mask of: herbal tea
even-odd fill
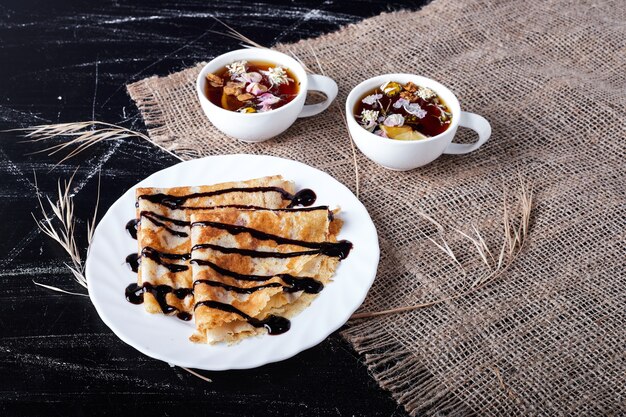
[[[206,75],[207,80],[205,92],[208,99],[214,104],[225,109],[245,113],[265,112],[279,108],[290,102],[297,96],[300,83],[289,69],[272,63],[260,62],[236,61],[225,67],[216,73],[210,73]]]
[[[443,132],[451,125],[451,112],[440,97],[431,89],[424,87],[418,86],[411,82],[404,84],[390,81],[377,88],[366,93],[357,103],[354,110],[354,116],[364,129],[383,137],[400,140],[419,140],[435,136]]]

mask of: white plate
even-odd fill
[[[267,156],[238,155],[208,157],[180,163],[156,173],[137,184],[113,204],[97,226],[86,262],[86,274],[90,297],[99,315],[120,339],[149,356],[175,365],[210,370],[247,369],[288,358],[319,343],[344,324],[363,301],[375,278],[379,257],[379,250],[377,233],[366,209],[349,189],[324,172],[295,161]],[[354,246],[349,256],[341,262],[332,283],[328,284],[310,306],[292,320],[291,330],[278,336],[265,335],[249,338],[236,345],[210,345],[194,344],[188,340],[194,329],[194,323],[181,321],[175,317],[146,313],[142,305],[133,305],[125,300],[124,291],[127,285],[136,281],[136,276],[125,264],[125,257],[136,250],[136,243],[125,230],[125,224],[135,216],[135,187],[165,187],[209,184],[255,178],[279,173],[296,184],[297,189],[312,188],[318,196],[315,204],[341,207],[341,217],[345,222],[340,234],[340,239],[348,239]]]

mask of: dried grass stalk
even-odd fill
[[[191,369],[184,367],[180,366],[180,368],[186,371],[192,375],[206,382],[212,382],[212,380],[196,372]]]
[[[498,381],[498,383],[501,389],[505,391],[508,397],[514,400],[518,398],[511,388],[506,385],[498,368],[494,365],[495,366],[489,366],[488,368],[493,372],[496,377]]]
[[[116,125],[104,122],[96,121],[86,121],[84,122],[78,122],[31,126],[31,127],[7,130],[6,132],[12,131],[25,132],[25,137],[29,138],[28,142],[40,142],[49,139],[60,137],[67,137],[71,139],[46,148],[32,153],[32,154],[43,153],[47,152],[48,157],[65,150],[70,151],[55,165],[58,165],[79,154],[85,150],[101,142],[111,140],[117,140],[132,137],[136,137],[149,140],[147,136],[141,133]]]
[[[508,209],[507,195],[505,190],[503,204],[503,232],[501,249],[497,261],[494,257],[482,235],[478,229],[472,225],[475,237],[456,229],[454,231],[471,242],[476,251],[477,259],[486,265],[486,272],[476,278],[468,288],[454,295],[429,302],[375,312],[365,312],[352,315],[351,320],[356,319],[367,318],[415,310],[432,306],[464,297],[489,285],[499,279],[517,258],[520,254],[527,240],[532,212],[533,204],[533,190],[520,177],[519,206],[519,212],[518,216],[513,217]],[[426,236],[436,247],[449,257],[453,263],[465,271],[452,250],[442,235],[443,226],[426,213],[418,213],[436,227],[442,244],[430,237]]]
[[[211,30],[210,32],[221,35],[226,36],[239,41],[245,46],[250,46],[260,48],[268,49],[242,34],[218,18],[214,16],[212,16],[213,19],[222,25],[227,29],[226,33]]]
[[[48,216],[44,202],[39,191],[36,174],[34,177],[34,181],[42,217],[38,220],[34,213],[31,213],[39,229],[45,234],[57,242],[65,251],[69,255],[71,263],[65,263],[77,283],[87,289],[87,281],[85,275],[85,265],[81,257],[75,237],[75,225],[73,197],[70,193],[72,182],[76,173],[76,170],[69,179],[62,184],[60,179],[57,184],[57,201],[53,203],[50,198],[46,197],[48,207],[52,212],[52,216]],[[101,178],[99,173],[97,196],[93,217],[87,224],[87,239],[90,244],[94,232],[99,203]],[[68,294],[86,296],[86,294],[72,292],[56,287],[32,281],[37,285],[52,290]]]

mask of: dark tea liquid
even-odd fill
[[[260,71],[266,71],[271,67],[273,68],[279,65],[270,62],[256,61],[247,61],[247,72],[257,72],[263,76],[259,83],[269,88],[267,92],[282,99],[271,106],[273,110],[281,107],[293,100],[299,92],[300,82],[295,76],[292,71],[285,67],[283,67],[287,75],[292,81],[286,84],[272,86],[267,76],[263,75]],[[243,102],[231,95],[225,95],[223,87],[213,87],[207,81],[205,89],[205,93],[208,99],[214,104],[227,110],[236,111],[242,108],[251,106],[256,101],[253,99]],[[227,67],[224,67],[214,74],[220,77],[224,80],[224,85],[231,80]]]

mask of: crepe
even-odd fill
[[[290,203],[289,196],[294,194],[294,183],[285,180],[280,176],[269,176],[256,179],[205,186],[166,188],[140,188],[136,189],[137,205],[137,218],[140,219],[137,236],[139,253],[141,261],[138,271],[138,284],[146,289],[143,296],[145,308],[150,313],[170,313],[179,312],[192,313],[194,303],[191,291],[193,281],[189,260],[191,245],[189,219],[190,213],[200,210],[210,210],[215,207],[228,205],[273,208],[284,208]]]
[[[191,263],[196,307],[194,313],[197,332],[190,339],[199,343],[235,342],[244,337],[266,332],[268,327],[264,320],[269,320],[272,316],[279,315],[278,319],[292,317],[308,305],[325,284],[331,280],[340,258],[335,252],[338,244],[336,240],[341,224],[327,207],[280,210],[254,210],[228,207],[190,214],[192,254]]]

